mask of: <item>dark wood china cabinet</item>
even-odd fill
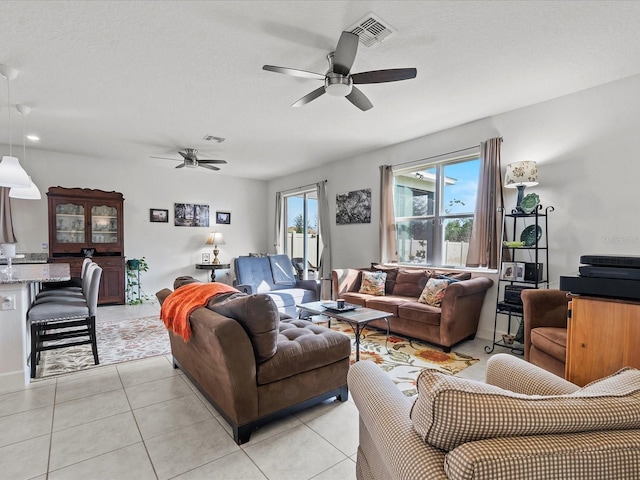
[[[82,262],[85,256],[90,256],[103,270],[99,293],[99,304],[113,303],[118,304],[125,304],[125,261],[124,250],[123,205],[124,199],[121,193],[82,188],[50,187],[47,193],[48,199],[49,235],[49,262],[70,263],[72,276],[79,277]]]

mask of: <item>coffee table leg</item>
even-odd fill
[[[390,326],[388,317],[385,317],[384,319],[386,323],[387,327],[387,330],[385,342],[385,349],[387,350],[387,354],[390,354],[388,347],[388,340],[390,332]]]
[[[361,330],[360,326],[357,322],[355,325],[355,335],[356,355],[356,362],[359,361],[359,352],[360,344]]]

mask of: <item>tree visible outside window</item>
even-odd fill
[[[475,209],[480,163],[479,155],[475,155],[396,172],[395,177],[395,208],[398,254],[399,263],[426,264],[436,266],[465,266]]]

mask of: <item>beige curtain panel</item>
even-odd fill
[[[12,220],[11,206],[9,194],[10,188],[6,187],[0,187],[0,243],[16,243],[16,240],[13,229]]]
[[[494,269],[498,268],[502,223],[501,213],[504,207],[502,187],[501,162],[501,149],[502,137],[496,137],[481,143],[481,165],[474,220],[467,259],[467,267],[484,267]]]
[[[394,184],[393,167],[390,165],[380,165],[381,183],[381,204],[380,208],[379,241],[379,255],[381,263],[388,262],[397,262],[397,246],[395,216],[394,205]]]

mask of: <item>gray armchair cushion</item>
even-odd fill
[[[283,287],[294,287],[296,284],[296,279],[291,261],[287,255],[281,254],[279,255],[270,255],[269,258],[273,280],[276,285]]]
[[[275,285],[271,270],[271,264],[268,257],[254,257],[243,256],[235,258],[235,272],[237,284],[251,286],[251,293],[266,293],[274,289]]]

